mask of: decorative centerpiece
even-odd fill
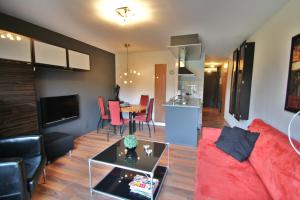
[[[137,162],[138,158],[137,152],[133,150],[128,151],[130,150],[128,150],[126,153],[126,155],[125,159],[128,164],[135,164]]]
[[[134,151],[138,144],[138,142],[135,136],[133,135],[127,135],[124,139],[124,144],[126,148],[130,151]]]

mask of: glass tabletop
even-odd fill
[[[138,140],[138,145],[134,151],[125,149],[127,148],[124,145],[124,138],[123,138],[106,149],[91,159],[93,161],[98,161],[103,163],[110,164],[117,166],[121,168],[127,168],[140,171],[147,172],[151,173],[156,166],[159,161],[162,154],[166,148],[168,144],[162,143],[143,140]],[[144,149],[144,145],[149,145],[149,149],[153,151],[149,156]]]

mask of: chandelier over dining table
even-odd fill
[[[129,43],[125,43],[124,45],[126,49],[126,71],[124,72],[120,75],[120,79],[122,80],[123,84],[131,84],[133,83],[135,78],[142,75],[141,74],[139,71],[138,71],[134,69],[130,69],[128,63],[128,57],[129,59],[128,53],[128,49],[130,46],[130,44]]]

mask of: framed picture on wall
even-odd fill
[[[288,80],[287,90],[285,106],[285,110],[291,111],[292,112],[296,112],[300,110],[300,33],[292,38],[291,50],[290,57],[289,73]]]

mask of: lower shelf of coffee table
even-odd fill
[[[136,174],[142,175],[145,176],[144,174],[140,173],[115,167],[112,171],[93,188],[93,192],[99,193],[120,199],[142,200],[150,200],[147,197],[130,192],[130,189],[129,184]],[[167,167],[161,166],[157,166],[156,170],[153,177],[159,180],[159,184],[154,193],[153,198],[154,200],[157,197],[163,184],[166,175],[168,170]]]

